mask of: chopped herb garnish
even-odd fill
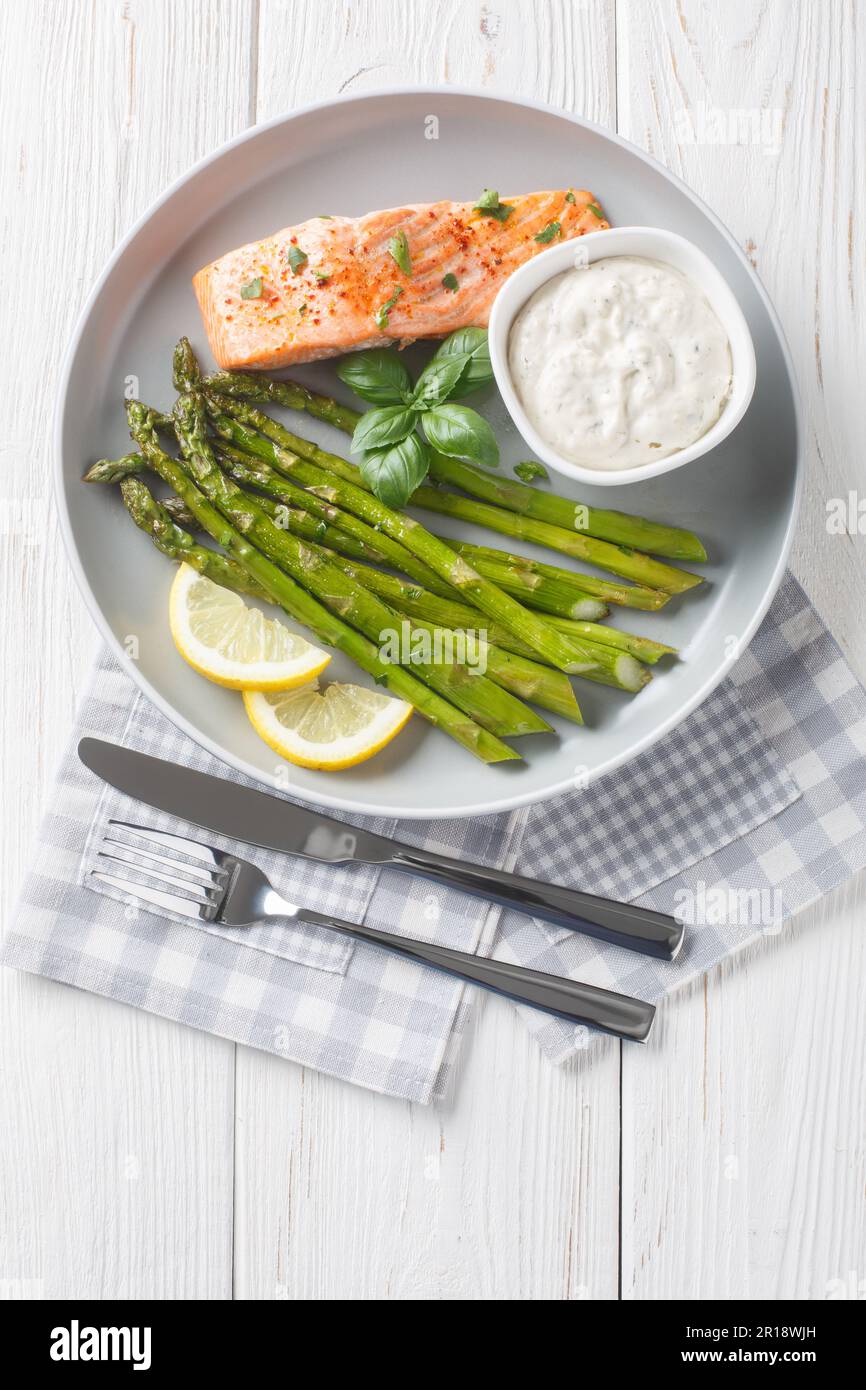
[[[535,241],[542,244],[548,244],[556,237],[561,235],[561,223],[557,220],[553,220],[538,233],[534,237]]]
[[[306,263],[308,258],[306,253],[297,245],[291,244],[286,255],[293,273],[296,274],[301,270]]]
[[[405,231],[402,229],[389,240],[387,246],[388,251],[400,270],[407,276],[411,275],[412,269],[408,241]]]
[[[500,202],[498,192],[490,189],[485,189],[472,210],[478,211],[485,216],[491,216],[502,222],[506,221],[513,211],[513,207]]]
[[[403,292],[403,288],[398,286],[391,295],[377,310],[374,316],[374,320],[377,326],[383,331],[388,325],[390,312]]]
[[[262,297],[263,287],[263,282],[261,278],[254,278],[242,287],[240,293],[242,299],[257,299]]]
[[[588,208],[597,218],[603,220],[604,216],[602,209],[596,203],[588,203]]]
[[[320,220],[334,220],[333,215],[327,214],[320,214],[318,216]]]
[[[547,469],[540,463],[533,461],[526,461],[518,463],[514,467],[514,473],[526,483],[532,483],[535,479],[541,478],[549,482],[549,475]]]
[[[448,273],[443,278],[441,284],[448,290],[454,292],[459,288],[459,283],[456,277],[453,273]]]
[[[573,190],[568,190],[565,196],[565,201],[570,204],[574,204],[576,200]]]
[[[313,272],[316,279],[319,283],[327,283],[330,278],[330,274],[316,270]]]
[[[299,316],[302,317],[307,313],[308,307],[307,303],[305,302],[299,306]]]

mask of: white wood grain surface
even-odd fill
[[[826,1297],[834,1281],[866,1274],[863,887],[854,884],[666,1009],[647,1049],[608,1048],[561,1071],[548,1066],[507,1004],[489,999],[478,1009],[451,1104],[431,1109],[402,1104],[56,984],[2,972],[0,1291],[100,1297],[446,1299]],[[854,0],[728,0],[489,0],[259,0],[49,0],[0,8],[0,185],[5,289],[0,312],[11,349],[0,437],[0,549],[4,602],[2,913],[8,916],[96,642],[61,553],[48,487],[49,422],[61,352],[81,302],[113,244],[170,179],[234,132],[303,102],[344,91],[418,81],[463,84],[539,97],[617,129],[684,177],[735,231],[775,299],[791,343],[804,397],[809,478],[793,565],[863,678],[865,669],[863,537],[831,536],[825,525],[827,499],[866,489],[859,329],[866,306],[863,154],[866,144],[864,16]]]

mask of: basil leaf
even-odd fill
[[[391,507],[404,507],[412,494],[426,476],[430,458],[429,447],[414,430],[403,439],[386,448],[367,453],[361,461],[360,469],[365,482],[382,502]]]
[[[468,459],[493,467],[499,464],[499,451],[497,441],[489,424],[475,411],[468,407],[447,403],[436,407],[422,417],[422,425],[427,438],[436,450],[448,456]]]
[[[287,258],[293,274],[297,274],[303,267],[306,263],[308,258],[306,253],[298,245],[290,244],[287,254]]]
[[[246,300],[262,298],[263,282],[261,278],[255,278],[243,286],[240,291],[241,298]]]
[[[394,349],[380,348],[353,353],[342,359],[336,369],[337,377],[360,397],[377,405],[394,405],[408,402],[412,392],[412,381],[404,364]]]
[[[574,194],[573,190],[569,190],[566,192],[565,199],[566,203],[573,204],[576,202],[575,194]]]
[[[531,484],[535,479],[540,478],[549,482],[549,474],[545,466],[538,462],[534,461],[524,461],[516,464],[513,470],[516,475],[527,484]]]
[[[412,399],[413,404],[427,408],[440,404],[449,397],[453,388],[460,379],[466,367],[467,361],[466,356],[441,356],[435,355],[422,372],[416,383]]]
[[[512,206],[500,203],[498,191],[485,188],[477,203],[473,206],[473,210],[479,212],[483,215],[493,217],[502,222],[506,221],[514,210]]]
[[[392,294],[376,311],[374,315],[374,321],[379,329],[383,331],[388,325],[390,312],[403,292],[403,287],[396,287]]]
[[[413,430],[415,422],[415,413],[404,405],[389,405],[367,411],[358,422],[353,435],[351,447],[354,452],[360,452],[394,443],[403,439]]]
[[[456,276],[452,273],[448,273],[443,278],[441,282],[443,287],[452,292],[456,292],[459,287],[459,283]]]
[[[554,238],[561,235],[561,223],[557,220],[553,220],[538,233],[533,237],[537,243],[546,244],[550,243]]]
[[[412,272],[411,260],[407,237],[405,232],[402,228],[396,235],[390,238],[387,244],[387,250],[401,271],[408,277]]]
[[[593,212],[598,219],[603,220],[604,216],[602,209],[596,203],[589,203],[587,206],[589,211]]]
[[[494,378],[490,360],[487,333],[483,328],[469,327],[457,330],[446,338],[437,351],[431,363],[447,357],[455,357],[463,359],[464,366],[460,378],[448,393],[450,399],[459,399],[487,384]]]

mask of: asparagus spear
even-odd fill
[[[431,466],[432,476],[458,486],[476,498],[570,529],[580,529],[587,535],[671,558],[697,562],[707,560],[706,552],[699,538],[686,530],[653,522],[639,516],[596,508],[542,492],[511,480],[499,480],[472,466],[435,453]],[[273,403],[306,412],[352,435],[361,413],[317,394],[294,382],[276,382],[261,376],[241,373],[219,372],[208,378],[207,385],[224,395],[234,395],[260,403]]]
[[[134,476],[146,469],[147,464],[141,453],[137,451],[132,451],[117,459],[103,459],[98,461],[89,468],[83,477],[83,481],[97,483],[116,483],[127,477]]]
[[[681,593],[703,582],[701,577],[669,565],[637,551],[558,526],[423,484],[413,493],[412,504],[437,513],[459,518],[516,538],[553,549],[645,586],[671,594]]]
[[[180,465],[159,447],[155,429],[146,408],[133,400],[126,405],[131,434],[150,465],[183,500],[204,530],[221,545],[285,612],[311,630],[318,640],[341,651],[397,696],[411,703],[422,715],[486,763],[517,759],[520,755],[470,719],[408,671],[383,660],[375,644],[333,614],[257,549],[241,530],[232,525]]]
[[[483,656],[488,677],[519,698],[534,703],[579,724],[584,721],[569,678],[562,673],[484,641],[478,638],[479,657]],[[444,644],[452,644],[473,634],[464,629],[450,629],[412,617],[411,630],[424,630]],[[409,617],[403,620],[410,626]]]
[[[128,476],[121,480],[120,489],[125,506],[136,525],[151,537],[152,541],[163,554],[180,563],[186,562],[203,575],[221,586],[261,599],[269,599],[269,594],[243,567],[230,557],[198,544],[171,516],[165,506],[153,497],[146,485],[137,478]]]
[[[613,647],[630,654],[645,664],[654,665],[665,656],[677,656],[677,648],[634,634],[602,624],[589,621],[579,621],[557,620],[555,624],[568,635],[572,634],[592,643]]]
[[[628,583],[619,583],[589,575],[582,571],[573,571],[486,546],[468,542],[452,541],[454,548],[473,562],[477,567],[487,563],[500,566],[504,565],[524,572],[566,582],[583,594],[592,595],[607,603],[648,611],[656,611],[670,601],[670,595],[659,590]]]
[[[458,487],[477,499],[571,530],[578,530],[589,536],[669,558],[698,562],[707,561],[705,546],[696,535],[686,530],[650,521],[639,516],[617,511],[597,508],[540,490],[509,478],[500,479],[468,463],[435,453],[429,471],[436,480]]]
[[[443,542],[428,532],[414,519],[391,510],[371,494],[345,479],[306,462],[287,450],[275,447],[271,461],[280,469],[303,480],[308,488],[314,487],[317,494],[375,526],[402,544],[477,607],[521,637],[538,655],[562,671],[574,671],[585,658],[578,645],[565,638],[537,614],[524,607],[480,574]],[[274,423],[253,407],[228,399],[211,396],[213,422],[217,433],[244,447],[255,447],[254,429],[259,429],[262,422],[269,427]],[[317,476],[312,484],[306,482],[312,468]],[[230,414],[220,413],[227,408]]]

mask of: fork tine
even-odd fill
[[[217,910],[214,905],[197,904],[192,900],[170,893],[146,887],[124,878],[91,870],[90,876],[119,890],[128,898],[134,898],[186,917],[202,921],[213,921]]]
[[[131,855],[136,863],[140,860],[148,860],[168,868],[189,879],[190,885],[201,883],[213,886],[215,878],[226,878],[226,870],[200,868],[178,858],[157,854],[106,834],[100,844],[113,846]]]
[[[121,858],[105,850],[99,850],[97,857],[105,860],[116,868],[125,867],[150,879],[182,889],[189,901],[211,903],[220,901],[224,892],[224,886],[216,884],[205,885],[173,875],[129,859]],[[215,893],[218,897],[209,896]]]
[[[142,827],[132,823],[111,819],[108,824],[119,827],[146,841],[152,842],[158,846],[166,846],[219,869],[227,857],[219,851],[211,848],[200,842],[167,832]]]

